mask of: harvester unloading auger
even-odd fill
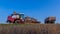
[[[7,21],[9,23],[18,23],[22,24],[29,23],[41,23],[38,21],[34,18],[28,17],[29,16],[24,17],[24,13],[17,14],[19,13],[14,12],[12,15],[8,16]]]

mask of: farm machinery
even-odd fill
[[[18,23],[22,24],[27,23],[41,23],[38,21],[34,18],[33,18],[26,16],[25,18],[24,13],[17,14],[19,13],[14,12],[12,15],[8,16],[7,21],[7,23]]]

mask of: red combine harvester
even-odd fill
[[[23,13],[17,14],[19,13],[13,12],[15,13],[10,16],[8,16],[7,21],[9,23],[24,23],[24,14]]]

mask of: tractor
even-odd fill
[[[23,24],[28,23],[41,23],[34,18],[28,17],[26,17],[28,16],[24,17],[24,13],[17,14],[19,13],[14,12],[12,15],[8,16],[7,21],[7,23],[19,23]]]
[[[18,14],[13,15],[15,16],[12,15],[8,16],[7,21],[7,23],[24,23],[24,14],[22,13]],[[15,13],[15,12],[14,11],[14,13]]]

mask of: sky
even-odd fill
[[[15,11],[18,13],[24,13],[25,16],[28,16],[33,17],[42,22],[43,23],[44,23],[44,19],[49,16],[55,16],[56,18],[56,23],[60,23],[60,0],[0,0],[0,23],[6,23],[6,22],[8,15],[12,14],[14,10]]]

